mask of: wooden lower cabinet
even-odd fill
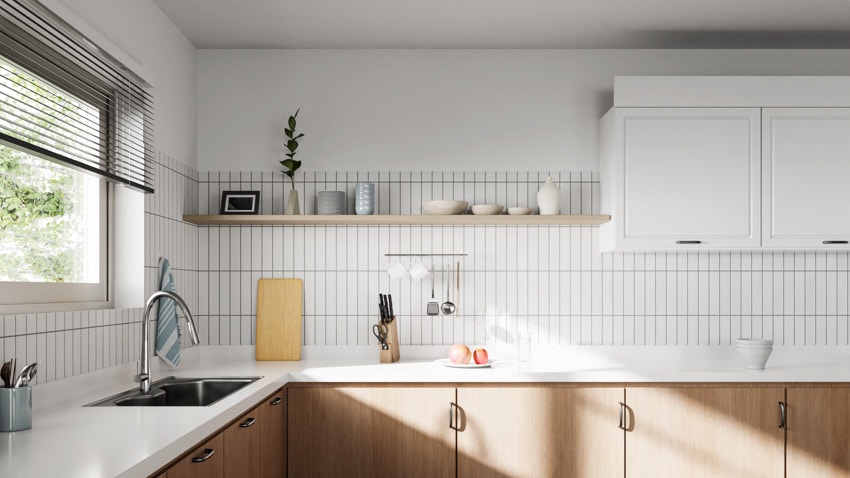
[[[265,420],[261,412],[265,410],[262,406],[258,406],[245,414],[229,426],[221,433],[223,437],[224,473],[226,477],[260,477],[261,452],[261,425]]]
[[[225,476],[223,462],[224,461],[223,446],[224,439],[222,434],[217,434],[206,442],[198,447],[168,469],[166,475],[169,478],[222,478]]]
[[[455,398],[455,389],[446,387],[292,387],[287,390],[288,409],[288,476],[292,478],[309,477],[384,477],[407,476],[450,477],[455,476],[455,432],[448,427],[449,405]]]
[[[458,477],[618,477],[623,478],[625,456],[623,431],[618,426],[618,404],[624,400],[624,388],[574,388],[553,386],[549,387],[519,388],[457,388],[458,402],[465,416],[457,436],[458,458]]]
[[[263,401],[170,467],[155,478],[215,478],[219,477],[270,478],[286,477],[286,417],[285,390],[282,389]]]
[[[286,432],[286,389],[282,389],[266,399],[260,407],[260,416],[263,420],[260,424],[260,476],[264,478],[280,478],[286,476],[286,459],[287,455]]]
[[[780,427],[780,403],[785,401],[785,388],[714,388],[675,388],[647,387],[626,389],[626,402],[629,408],[628,431],[626,435],[626,477],[687,477],[691,478],[715,477],[782,478],[785,472],[784,454],[785,430]]]
[[[829,478],[850,476],[850,388],[837,387],[833,388],[787,388],[787,478],[808,477]]]

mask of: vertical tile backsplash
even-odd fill
[[[494,344],[514,341],[518,331],[529,331],[536,343],[547,345],[728,345],[738,336],[767,337],[783,345],[849,345],[850,263],[847,252],[706,252],[600,253],[597,226],[198,226],[182,222],[182,214],[218,214],[222,190],[260,190],[262,214],[281,214],[290,186],[279,172],[198,172],[165,155],[157,156],[156,193],[145,197],[145,294],[156,290],[159,257],[170,258],[178,289],[196,315],[203,343],[214,345],[253,345],[257,279],[264,277],[296,277],[304,279],[304,345],[343,346],[374,344],[369,325],[376,320],[378,292],[392,292],[403,345]],[[352,215],[355,182],[376,182],[377,214],[421,214],[422,203],[430,199],[464,199],[471,204],[492,203],[535,207],[537,190],[550,174],[560,189],[563,214],[599,214],[600,183],[596,172],[307,172],[295,177],[303,213],[315,214],[317,191],[345,190]],[[40,362],[39,383],[138,360],[141,309],[135,308],[0,316],[0,357]],[[445,301],[449,262],[461,268],[460,294],[450,287],[459,312],[452,316],[427,316],[424,307],[431,294],[431,279],[391,281],[386,269],[395,260],[408,267],[419,260],[435,270],[435,296]],[[386,254],[465,254],[459,256],[387,257]]]
[[[848,253],[800,252],[600,253],[597,227],[581,226],[216,226],[199,228],[199,305],[204,337],[210,344],[253,344],[256,280],[262,277],[297,277],[305,280],[304,344],[334,346],[363,345],[375,342],[367,327],[377,315],[376,293],[392,292],[401,321],[401,342],[406,345],[446,345],[458,342],[482,344],[513,341],[518,331],[528,329],[536,343],[550,345],[730,345],[739,336],[772,338],[780,345],[848,345]],[[596,172],[324,172],[300,174],[296,182],[304,213],[315,214],[315,194],[322,190],[346,190],[351,214],[354,182],[376,182],[378,214],[420,214],[422,202],[431,199],[462,199],[473,203],[497,203],[509,206],[536,206],[536,191],[548,175],[552,175],[561,190],[562,213],[598,214],[599,184]],[[430,281],[391,281],[386,271],[392,260],[400,260],[408,267],[419,258],[386,258],[387,253],[442,254],[462,253],[459,313],[453,316],[426,316],[425,304],[430,296]],[[279,172],[216,172],[200,174],[200,213],[217,213],[222,190],[261,190],[261,213],[280,214],[290,186]],[[448,277],[443,272],[449,257],[423,260],[437,269],[435,287],[438,300],[445,300]]]

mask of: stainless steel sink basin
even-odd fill
[[[262,377],[189,378],[182,378],[168,377],[153,383],[149,393],[142,393],[137,389],[130,390],[87,405],[85,406],[208,406]]]

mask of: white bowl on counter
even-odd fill
[[[750,370],[764,370],[766,364],[772,352],[773,346],[773,340],[746,338],[737,338],[735,344],[738,355],[741,357],[745,369]]]
[[[466,209],[468,205],[467,201],[449,200],[432,200],[423,202],[423,209],[426,214],[435,215],[455,215],[462,214]]]
[[[503,206],[494,204],[482,204],[480,205],[473,205],[471,209],[474,215],[496,215],[501,214],[504,208]]]

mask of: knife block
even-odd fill
[[[398,330],[396,319],[394,316],[386,325],[388,329],[387,340],[388,350],[380,350],[380,363],[393,363],[399,361],[400,357],[399,347]]]

